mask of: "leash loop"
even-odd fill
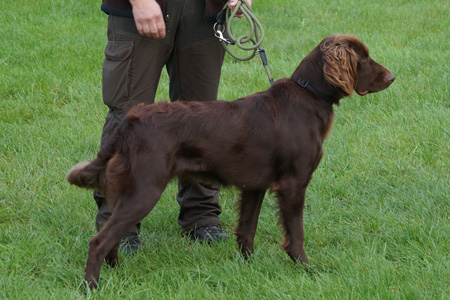
[[[220,41],[227,52],[234,58],[238,60],[245,61],[252,59],[257,54],[259,54],[271,85],[274,81],[268,68],[268,64],[264,49],[260,48],[264,38],[264,31],[261,24],[254,14],[250,5],[246,0],[239,0],[233,10],[230,10],[227,3],[217,17],[217,22],[215,23],[213,28],[216,36]],[[231,27],[238,11],[240,11],[243,15],[242,19],[246,19],[248,23],[249,29],[249,33],[236,37],[233,33]],[[251,52],[246,56],[242,56],[238,55],[229,48],[233,45],[235,45],[241,50]]]

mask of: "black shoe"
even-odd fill
[[[208,242],[206,243],[220,241],[224,239],[228,239],[229,238],[228,234],[224,231],[220,225],[216,224],[210,224],[203,226],[196,229],[187,233],[193,240],[198,240],[202,242]]]
[[[119,250],[122,253],[126,254],[130,254],[137,251],[143,244],[141,240],[139,238],[138,234],[134,232],[130,232],[123,236],[120,243]]]

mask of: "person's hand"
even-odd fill
[[[235,6],[236,7],[238,0],[232,0],[228,2],[228,7],[231,9],[229,10],[234,10]],[[239,10],[236,14],[235,16],[240,18],[244,16],[243,15],[241,11]],[[253,0],[247,0],[247,1],[251,7]]]
[[[137,29],[140,34],[149,38],[156,39],[161,39],[165,37],[166,32],[166,27],[164,21],[162,12],[160,7],[158,3],[154,0],[129,0],[133,8],[133,14]]]

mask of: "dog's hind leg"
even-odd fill
[[[303,215],[303,211],[305,198],[306,186],[302,185],[298,186],[293,180],[288,180],[279,185],[284,187],[277,191],[280,213],[280,222],[283,228],[284,243],[281,245],[285,250],[291,259],[296,262],[299,261],[304,264],[308,263],[308,259],[304,249],[303,240],[304,242]]]
[[[139,222],[151,211],[158,201],[167,183],[160,186],[150,185],[148,179],[138,185],[132,185],[134,192],[123,193],[118,199],[113,213],[108,221],[102,228],[98,234],[90,241],[87,265],[85,271],[85,279],[91,289],[96,289],[99,278],[102,261],[106,259],[107,263],[113,266],[117,263],[117,247],[120,242],[121,237],[135,224]]]
[[[115,244],[105,258],[106,263],[111,267],[115,267],[118,263],[119,262],[118,257],[118,251],[120,244],[120,242]]]
[[[237,239],[238,244],[241,252],[245,259],[248,259],[249,255],[253,252],[254,241],[254,237],[256,232],[258,220],[262,203],[264,198],[265,192],[264,190],[260,191],[243,191],[241,197],[239,208],[240,213],[238,227],[236,231]]]

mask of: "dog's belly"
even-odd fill
[[[275,179],[271,177],[273,173],[267,168],[257,168],[254,166],[251,167],[244,164],[228,164],[230,165],[219,167],[217,166],[214,168],[203,167],[201,171],[193,171],[191,170],[183,172],[179,175],[177,177],[185,181],[205,184],[218,187],[219,186],[234,186],[241,190],[264,190],[268,189]]]

